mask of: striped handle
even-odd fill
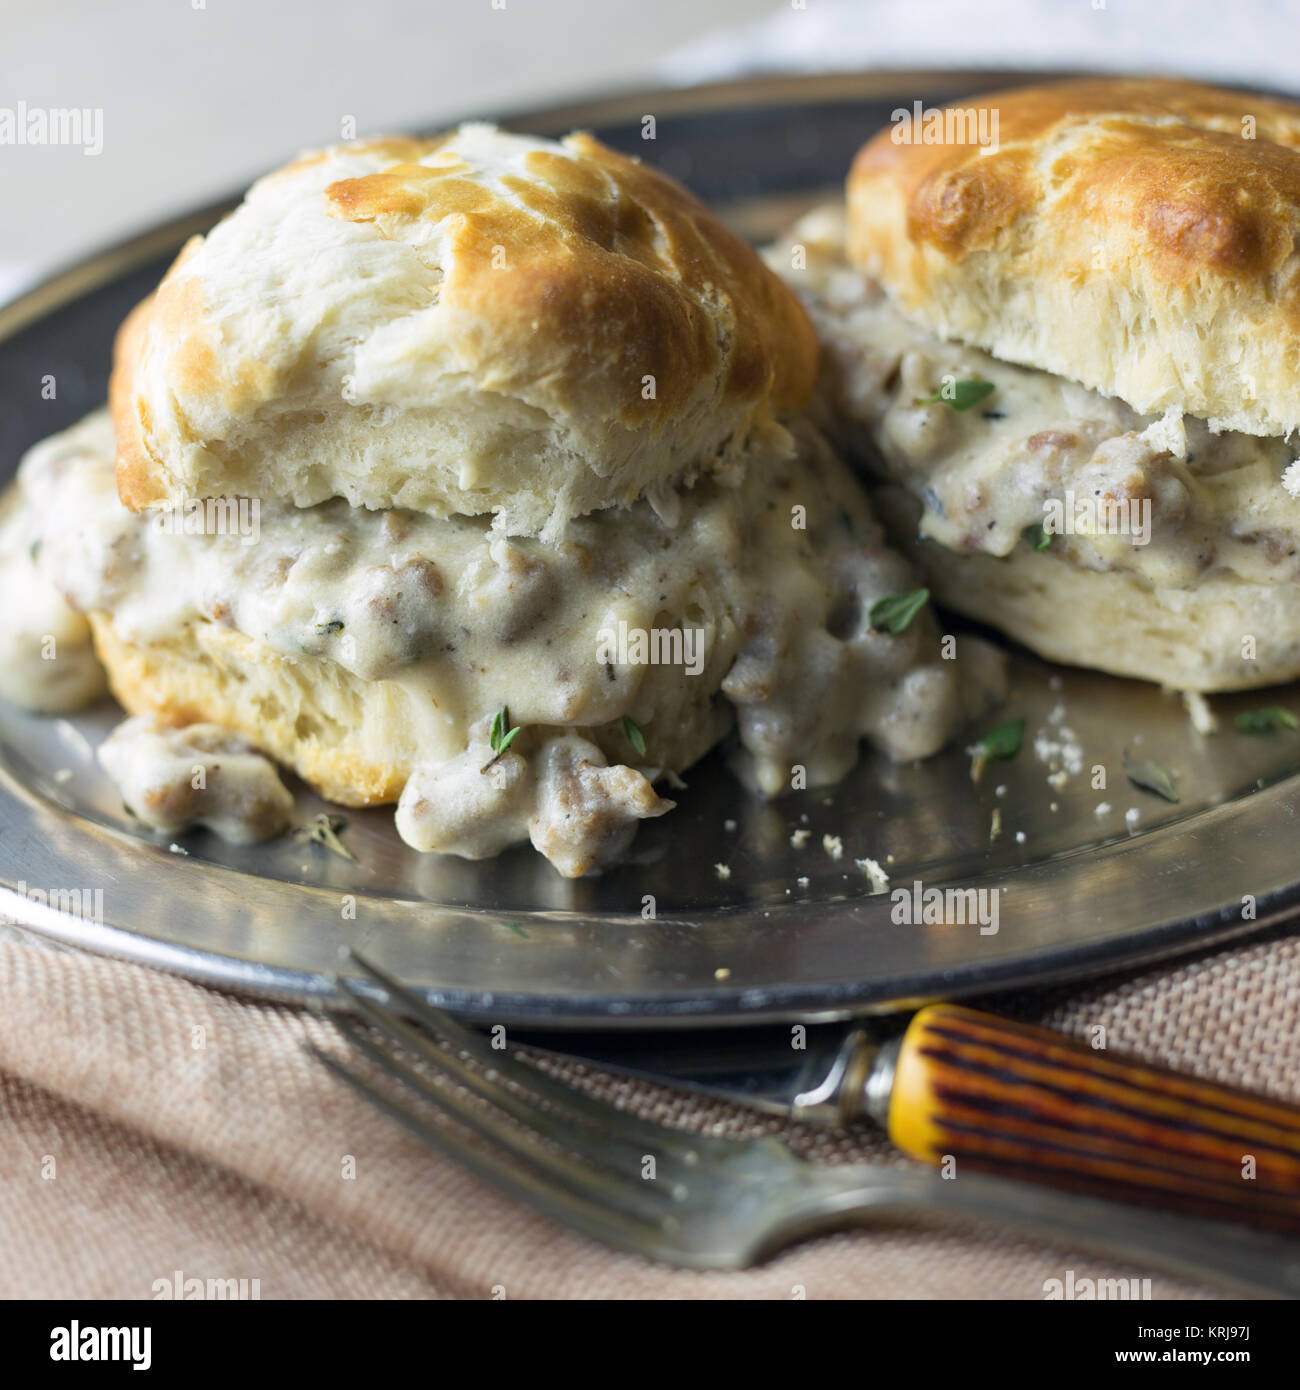
[[[892,1141],[909,1154],[935,1165],[953,1161],[955,1174],[974,1169],[1125,1201],[1300,1234],[1300,1108],[1092,1049],[1046,1030],[951,1005],[927,1006],[915,1016],[901,1041],[889,1103],[888,1128]]]

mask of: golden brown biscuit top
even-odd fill
[[[798,307],[745,246],[678,184],[580,132],[565,141],[565,154],[539,149],[525,156],[523,174],[502,173],[495,187],[485,184],[453,149],[429,165],[408,160],[379,173],[334,182],[325,191],[330,215],[355,223],[372,223],[389,240],[419,241],[421,228],[449,221],[450,232],[440,298],[484,319],[509,311],[535,332],[541,312],[564,348],[611,354],[630,364],[636,377],[621,404],[624,419],[672,415],[691,397],[699,372],[723,365],[722,389],[746,398],[769,393],[776,409],[795,409],[806,403],[812,384],[812,359],[798,350],[809,343]],[[650,361],[657,365],[655,398],[641,391],[640,370]],[[501,269],[510,269],[508,299],[502,294]],[[426,155],[444,143],[441,139],[426,146]]]
[[[628,501],[640,488],[707,463],[726,439],[773,413],[800,409],[810,394],[818,357],[814,333],[795,296],[697,200],[672,180],[582,134],[553,143],[471,125],[433,140],[372,140],[309,155],[260,181],[235,213],[183,252],[140,317],[119,339],[115,396],[122,500],[135,508],[184,491],[199,496],[268,479],[302,505],[336,494],[366,506],[402,505],[440,515],[515,507],[522,530],[542,524],[546,497],[571,515]],[[364,429],[365,412],[384,420],[383,433]]]
[[[1204,266],[1241,273],[1275,270],[1292,240],[1278,219],[1300,208],[1300,104],[1174,80],[1095,79],[994,93],[962,104],[965,109],[997,111],[999,146],[896,143],[889,128],[867,143],[853,163],[850,185],[887,177],[901,188],[907,199],[907,234],[958,257],[991,244],[1019,217],[1036,212],[1046,199],[1100,225],[1121,220],[1145,250],[1168,260],[1169,271]]]
[[[1187,409],[1255,432],[1280,432],[1297,424],[1300,408],[1287,402],[1284,380],[1232,347],[1232,335],[1268,335],[1292,372],[1300,363],[1300,103],[1174,80],[1092,79],[993,93],[958,104],[962,110],[996,118],[996,143],[924,143],[923,134],[901,140],[899,124],[883,130],[860,151],[849,174],[849,254],[855,263],[879,277],[907,312],[944,331],[995,351],[997,341],[1017,360],[1068,374],[1146,410],[1181,405],[1179,389],[1186,388]],[[1111,315],[1146,348],[1168,357],[1168,370],[1135,375],[1116,362],[1108,370],[1094,345],[1070,342],[1074,315],[1091,332],[1105,329],[1102,300],[1109,294]],[[995,327],[996,299],[1013,300],[1028,285],[1038,290],[1037,305],[1018,302],[1016,313],[1052,315],[1064,345],[1056,361],[1042,355],[1050,327]],[[1179,321],[1191,326],[1203,346],[1177,341]]]

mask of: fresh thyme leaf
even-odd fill
[[[328,621],[317,626],[317,633],[321,635],[330,635],[343,630],[345,625],[343,620],[335,618]]]
[[[1039,523],[1026,528],[1023,534],[1031,543],[1035,551],[1041,551],[1049,547],[1053,536]]]
[[[1139,788],[1151,792],[1172,803],[1178,803],[1180,799],[1172,775],[1159,764],[1152,761],[1138,761],[1131,759],[1126,750],[1124,756],[1125,771],[1129,781]]]
[[[510,727],[510,717],[508,707],[504,705],[494,717],[490,732],[490,745],[494,756],[480,770],[485,773],[501,759],[520,731],[520,726]]]
[[[1023,717],[997,726],[967,750],[972,757],[970,774],[972,782],[978,782],[988,761],[1012,758],[1020,751],[1026,722]]]
[[[505,752],[520,731],[519,726],[510,727],[510,717],[508,707],[503,706],[494,719],[490,736],[490,741],[493,752],[499,756]]]
[[[322,812],[313,817],[308,821],[294,827],[292,831],[293,837],[301,841],[318,844],[332,853],[353,862],[357,862],[356,856],[343,845],[338,836],[347,828],[347,818]]]
[[[646,756],[646,742],[644,734],[639,725],[629,716],[624,716],[622,720],[622,727],[625,737],[639,756]]]
[[[1300,724],[1293,712],[1281,707],[1268,707],[1261,709],[1241,712],[1236,715],[1234,721],[1235,727],[1244,733],[1260,736],[1272,734],[1284,729],[1295,730]]]
[[[1019,752],[1022,742],[1026,721],[1023,717],[1005,723],[992,730],[981,739],[977,746],[986,759],[1008,759],[1013,757]]]
[[[878,601],[871,608],[869,618],[872,628],[878,631],[887,631],[895,635],[902,634],[929,599],[931,593],[926,587],[905,594],[889,596]]]
[[[959,379],[949,384],[947,383],[931,396],[915,399],[914,405],[931,404],[946,404],[958,411],[965,411],[986,398],[996,389],[995,383],[974,379]]]

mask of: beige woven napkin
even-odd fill
[[[892,1226],[823,1238],[786,1252],[763,1268],[734,1274],[681,1272],[607,1251],[518,1205],[436,1156],[370,1109],[302,1050],[305,1039],[340,1048],[333,1024],[305,1010],[237,998],[150,970],[15,939],[0,943],[0,1297],[149,1297],[180,1279],[257,1279],[260,1297],[685,1298],[1041,1297],[1048,1279],[1147,1276],[1151,1270],[1114,1267],[1084,1253],[1011,1238],[989,1228]],[[1091,987],[994,1001],[999,1008],[1076,1033],[1097,1022],[1108,1027],[1109,1046],[1300,1101],[1300,938],[1278,932],[1266,939]],[[724,1104],[707,1104],[576,1067],[569,1074],[591,1090],[668,1123],[739,1133],[781,1128]],[[819,1162],[877,1159],[888,1151],[870,1132],[825,1134],[794,1125],[786,1135]],[[1211,1292],[1153,1275],[1153,1296],[1197,1296]]]

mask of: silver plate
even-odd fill
[[[0,913],[62,942],[147,963],[229,987],[289,998],[328,998],[341,946],[355,945],[433,1000],[471,1017],[559,1026],[659,1025],[834,1017],[1090,972],[1205,945],[1276,921],[1300,900],[1294,861],[1300,737],[1249,738],[1232,729],[1232,713],[1264,704],[1300,705],[1297,689],[1214,700],[1222,728],[1211,738],[1195,734],[1178,698],[1143,684],[1057,669],[1017,652],[1005,718],[1027,718],[1025,747],[974,784],[961,746],[925,764],[898,766],[869,756],[841,787],[766,804],[745,796],[714,757],[695,770],[674,814],[642,828],[629,863],[595,881],[565,882],[528,849],[476,864],[410,852],[395,836],[389,811],[350,813],[345,837],[355,864],[289,838],[250,851],[196,832],[172,847],[138,831],[95,766],[92,749],[119,714],[107,706],[72,720],[45,720],[0,707]],[[524,117],[515,127],[546,132],[584,125],[691,182],[747,235],[765,237],[832,186],[860,140],[898,105],[943,100],[1005,81],[1006,74],[927,74],[753,81],[693,92],[660,93]],[[103,396],[110,332],[186,235],[215,219],[211,208],[71,270],[0,313],[0,479],[8,476],[25,444],[68,423]],[[855,861],[869,856],[887,867],[892,887],[957,885],[998,891],[998,925],[896,925],[890,892],[876,893]],[[1175,773],[1181,801],[1173,805],[1129,784],[1122,769],[1125,749]],[[1062,723],[1077,735],[1082,770],[1049,783]],[[81,912],[54,909],[17,888],[82,892]],[[31,371],[60,380],[58,405],[32,406]],[[660,139],[640,145],[640,116],[655,112]],[[304,818],[324,805],[298,787]],[[989,840],[995,809],[1002,833]]]

